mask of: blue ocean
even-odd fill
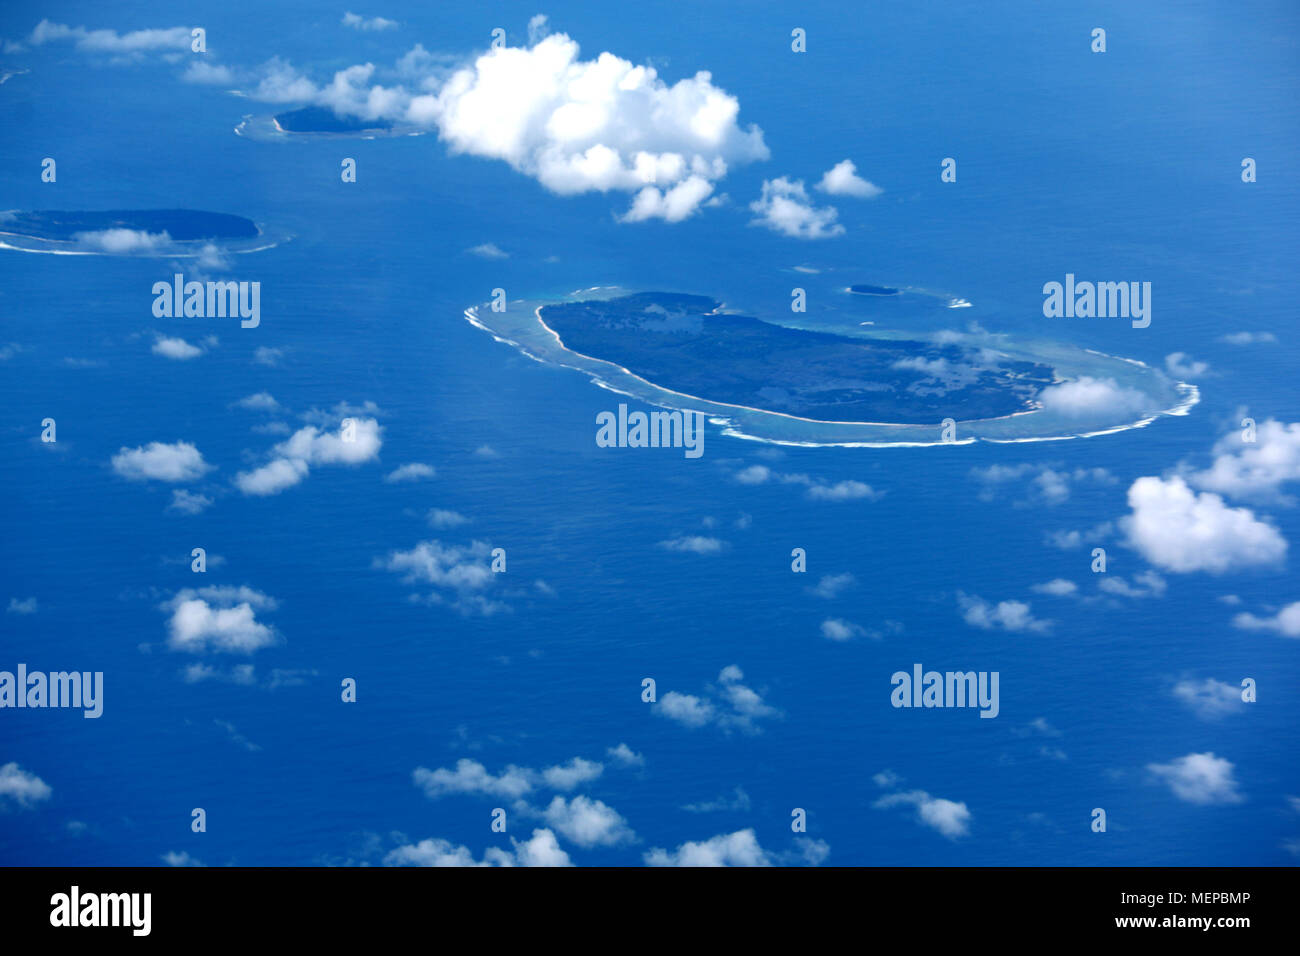
[[[352,15],[316,4],[39,2],[0,11],[0,206],[14,210],[209,210],[253,219],[272,244],[255,252],[54,255],[0,248],[0,496],[3,512],[0,671],[102,673],[101,716],[73,707],[0,707],[0,862],[12,865],[389,865],[407,863],[1282,866],[1300,861],[1300,590],[1288,546],[1300,541],[1300,396],[1295,328],[1300,187],[1286,165],[1300,152],[1300,11],[1293,3],[796,5],[723,3],[429,5],[390,0]],[[541,301],[599,285],[707,295],[738,309],[788,316],[793,287],[824,322],[907,325],[907,303],[844,294],[850,283],[887,285],[928,304],[927,326],[1052,341],[1144,363],[1200,392],[1187,412],[1085,439],[843,448],[753,440],[709,423],[698,460],[672,448],[598,447],[597,414],[642,403],[494,338],[463,315],[495,294]],[[731,154],[690,216],[632,219],[624,185],[559,188],[545,148],[511,163],[432,125],[423,135],[247,137],[236,126],[314,101],[266,92],[290,68],[315,92],[352,66],[374,64],[357,85],[435,94],[492,49],[494,28],[520,57],[562,34],[586,62],[614,56],[673,84],[706,81],[739,103],[736,129],[760,128],[767,158]],[[260,282],[260,320],[155,315],[153,284],[176,275]],[[1150,282],[1151,319],[1045,317],[1043,286],[1065,278]],[[896,706],[894,674],[996,672],[998,708]],[[805,183],[799,210],[836,210],[830,234],[782,231],[752,205],[778,177]],[[627,114],[599,120],[653,153],[664,117]],[[813,186],[847,157],[874,195]],[[203,27],[205,53],[139,32]],[[361,451],[342,443],[343,419],[362,426]],[[419,43],[424,74],[397,66]]]

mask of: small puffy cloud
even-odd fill
[[[1112,595],[1130,598],[1162,597],[1167,589],[1166,580],[1154,571],[1146,571],[1135,575],[1131,584],[1122,576],[1109,574],[1099,580],[1099,590]]]
[[[376,459],[382,446],[382,428],[374,418],[351,419],[351,429],[341,424],[337,432],[329,432],[312,425],[305,426],[272,449],[273,459],[266,464],[251,471],[238,473],[233,481],[244,495],[261,496],[276,494],[299,483],[307,477],[312,466],[343,464],[353,466]]]
[[[519,841],[512,838],[512,842],[519,865],[529,867],[567,867],[572,865],[569,855],[560,848],[553,832],[548,829],[535,829],[531,837],[526,841]]]
[[[848,641],[855,637],[861,636],[866,632],[859,625],[840,619],[826,619],[822,623],[820,628],[822,635],[828,639],[838,641]]]
[[[1229,761],[1210,752],[1189,754],[1165,764],[1150,763],[1147,768],[1151,773],[1168,785],[1175,796],[1187,802],[1204,805],[1238,803],[1244,799],[1238,791],[1238,785],[1234,777],[1234,765]]]
[[[1044,410],[1057,413],[1068,418],[1077,418],[1098,415],[1138,415],[1147,410],[1148,400],[1142,393],[1134,389],[1119,385],[1112,379],[1099,379],[1083,376],[1077,379],[1044,388],[1036,397]]]
[[[1051,505],[1059,504],[1069,499],[1074,485],[1083,483],[1114,484],[1117,479],[1104,468],[1066,468],[1057,463],[1032,464],[1023,463],[1014,465],[995,465],[973,468],[970,473],[981,485],[980,500],[993,501],[1001,487],[1027,482],[1017,504],[1042,502]]]
[[[1048,533],[1045,537],[1046,543],[1063,550],[1076,550],[1086,543],[1095,544],[1108,538],[1114,533],[1114,525],[1110,522],[1104,522],[1094,527],[1083,531],[1075,530],[1057,531]]]
[[[37,600],[34,596],[23,599],[11,598],[7,607],[7,613],[13,614],[28,615],[36,613],[38,609],[38,604]]]
[[[732,708],[735,716],[723,717],[725,724],[735,723],[748,729],[752,722],[764,718],[778,715],[779,711],[767,704],[759,693],[742,683],[743,674],[738,667],[731,665],[720,674],[721,687],[719,693]]]
[[[1266,630],[1275,632],[1285,637],[1300,638],[1300,600],[1284,607],[1274,615],[1267,617],[1261,617],[1245,612],[1237,614],[1232,621],[1234,627],[1247,630]]]
[[[495,847],[487,848],[480,862],[467,847],[439,838],[421,840],[417,843],[401,845],[384,856],[383,863],[387,866],[454,867],[572,866],[569,856],[560,848],[553,832],[548,829],[535,829],[529,840],[521,841],[511,838],[514,853]]]
[[[679,222],[693,215],[714,190],[714,185],[702,176],[692,176],[670,188],[662,190],[654,186],[646,186],[636,193],[628,210],[620,219],[625,222],[638,222],[654,219],[660,219],[672,223]]]
[[[300,460],[276,459],[249,472],[241,472],[236,475],[235,480],[236,485],[243,494],[253,496],[266,496],[276,494],[299,483],[307,476],[309,469],[305,462]]]
[[[476,860],[472,851],[462,845],[456,845],[444,839],[423,839],[415,844],[406,844],[393,849],[383,857],[384,866],[456,867],[513,866],[515,861],[510,853],[496,848],[486,850],[483,861]]]
[[[199,254],[194,261],[200,270],[213,271],[225,271],[231,268],[231,262],[227,255],[226,250],[214,243],[208,242],[201,247]]]
[[[1129,545],[1138,551],[1150,563],[1167,571],[1179,573],[1206,571],[1217,573],[1280,562],[1287,552],[1287,543],[1273,526],[1258,519],[1250,509],[1228,507],[1218,494],[1193,491],[1180,476],[1166,479],[1149,476],[1137,479],[1127,492],[1131,513],[1120,521]]]
[[[431,800],[453,795],[482,795],[505,799],[517,800],[537,790],[569,791],[598,779],[604,771],[604,766],[598,762],[576,757],[569,761],[539,770],[510,764],[497,774],[490,773],[483,764],[468,758],[458,760],[454,769],[418,767],[413,773],[413,781]]]
[[[843,480],[832,485],[803,473],[778,473],[763,465],[755,464],[736,472],[732,477],[739,483],[749,485],[760,485],[772,478],[784,484],[805,486],[808,499],[815,501],[833,501],[838,502],[863,499],[878,500],[885,493],[874,490],[871,486],[857,480]]]
[[[547,824],[565,838],[581,847],[613,846],[634,841],[635,835],[623,817],[615,810],[599,800],[595,800],[579,795],[568,801],[557,795],[541,814]]]
[[[773,180],[765,180],[762,185],[762,195],[750,205],[750,210],[756,214],[750,225],[760,225],[791,237],[805,239],[819,239],[835,237],[844,233],[844,227],[835,222],[839,213],[832,207],[816,207],[812,205],[802,181],[792,181],[784,177]]]
[[[0,767],[0,809],[16,808],[21,809],[30,809],[50,798],[53,790],[35,774],[22,770],[16,762],[10,762]]]
[[[873,782],[879,787],[883,789],[897,789],[903,782],[903,778],[895,772],[889,769],[885,769],[872,776]]]
[[[1201,361],[1195,361],[1184,352],[1175,352],[1165,356],[1165,367],[1171,376],[1181,379],[1188,379],[1201,377],[1209,371],[1209,365]]]
[[[711,722],[715,716],[713,705],[708,701],[695,696],[670,690],[659,699],[656,712],[686,726],[693,727],[703,726]]]
[[[254,99],[275,103],[310,102],[315,101],[323,104],[336,101],[339,87],[346,87],[349,82],[360,78],[365,73],[358,73],[356,67],[336,73],[334,88],[327,99],[326,90],[319,90],[311,80],[300,73],[288,62],[278,57],[272,57],[257,70],[257,84],[246,94]]]
[[[872,198],[879,195],[883,190],[858,175],[856,166],[851,160],[845,159],[826,172],[815,188],[832,195],[842,195],[860,198]]]
[[[341,424],[338,432],[328,432],[309,425],[301,429],[274,449],[275,453],[285,458],[300,460],[310,465],[340,464],[357,465],[376,458],[382,444],[381,427],[373,418],[354,419],[354,433],[350,435]]]
[[[419,543],[408,551],[393,551],[386,559],[376,559],[376,565],[402,575],[405,582],[426,584],[455,594],[453,606],[464,613],[478,612],[486,615],[502,609],[504,605],[489,601],[478,593],[492,586],[496,575],[491,569],[491,546],[476,540],[465,546],[445,545],[436,539]],[[443,600],[441,594],[433,593],[427,598],[436,604]]]
[[[272,367],[278,364],[279,360],[283,357],[284,353],[282,349],[261,346],[255,349],[253,363]]]
[[[819,597],[827,599],[833,599],[846,589],[856,584],[856,578],[850,573],[846,572],[841,574],[831,575],[824,575],[819,581],[817,585],[809,589],[809,592]]]
[[[468,523],[470,519],[459,513],[454,511],[434,508],[427,513],[426,518],[430,526],[436,529],[445,529],[457,527]]]
[[[251,588],[222,586],[182,590],[161,606],[171,614],[168,623],[168,646],[174,650],[192,653],[217,652],[249,654],[277,642],[277,634],[273,628],[258,621],[256,617],[258,611],[274,611],[277,605],[275,600]]]
[[[200,59],[193,59],[181,76],[182,81],[187,83],[229,86],[236,82],[235,74],[229,67]]]
[[[821,501],[844,501],[864,499],[875,500],[882,496],[870,486],[855,480],[844,480],[833,485],[813,484],[808,487],[806,494],[810,500]]]
[[[1241,696],[1242,688],[1210,678],[1202,681],[1182,680],[1175,684],[1172,690],[1173,696],[1191,709],[1200,719],[1213,720],[1244,709],[1244,703]]]
[[[264,391],[243,397],[234,403],[235,407],[247,410],[274,412],[281,408],[280,403],[269,393]]]
[[[713,724],[728,732],[737,728],[747,733],[759,733],[759,721],[771,717],[780,717],[780,711],[766,703],[761,694],[743,683],[744,675],[740,668],[730,664],[719,673],[718,685],[707,688],[703,697],[670,690],[660,697],[655,707],[655,713],[688,727],[695,728]]]
[[[482,258],[499,260],[509,258],[509,254],[505,252],[492,243],[486,243],[468,249],[467,252]]]
[[[764,483],[771,477],[771,470],[767,467],[760,464],[754,464],[738,472],[734,476],[735,480],[743,484],[755,485]]]
[[[455,770],[440,768],[432,770],[422,767],[417,768],[413,773],[414,782],[431,800],[454,794],[477,794],[516,799],[533,790],[537,780],[537,773],[530,769],[509,765],[498,775],[490,774],[484,765],[473,760],[461,758],[457,763]]]
[[[1279,493],[1283,484],[1300,480],[1300,423],[1283,423],[1270,418],[1256,426],[1255,442],[1244,442],[1242,433],[1234,432],[1219,440],[1213,448],[1214,459],[1210,468],[1188,475],[1188,481],[1195,487],[1239,498],[1291,502]]]
[[[963,618],[967,624],[986,630],[999,629],[1014,632],[1026,631],[1040,633],[1048,631],[1052,622],[1035,618],[1028,603],[1012,600],[1000,601],[995,605],[979,597],[958,592],[958,602],[963,611]]]
[[[356,30],[370,32],[378,32],[397,28],[399,24],[395,21],[378,16],[369,18],[350,12],[345,12],[341,20],[341,24]]]
[[[933,797],[923,789],[886,795],[878,799],[873,805],[876,809],[885,809],[902,805],[916,807],[918,821],[952,840],[968,835],[972,814],[965,803]]]
[[[185,442],[168,443],[152,442],[145,446],[130,449],[123,446],[111,460],[111,465],[117,474],[129,480],[155,480],[169,482],[186,482],[198,479],[213,468],[204,461],[198,449],[192,444]]]
[[[621,743],[614,747],[608,748],[606,752],[609,757],[617,763],[624,767],[644,766],[645,762],[644,756],[634,751],[625,743]]]
[[[422,463],[408,463],[399,467],[385,476],[384,481],[388,483],[397,483],[412,482],[435,477],[436,471],[432,466]]]
[[[703,536],[678,536],[680,537],[659,542],[658,546],[669,551],[702,555],[714,555],[722,552],[726,547],[726,542],[716,538]]]
[[[204,350],[178,337],[167,337],[158,335],[151,349],[152,353],[167,358],[175,360],[189,360],[204,354]]]
[[[173,247],[171,237],[165,232],[157,233],[121,228],[75,233],[72,239],[85,249],[115,255],[148,255],[166,253]]]
[[[1075,595],[1079,587],[1072,581],[1058,578],[1044,583],[1032,586],[1031,590],[1043,594],[1059,597],[1066,597]]]
[[[810,839],[805,837],[799,837],[795,839],[795,849],[792,853],[782,854],[782,865],[797,865],[801,864],[812,867],[820,866],[830,856],[830,846],[826,841]]]
[[[192,856],[186,851],[170,851],[161,855],[160,858],[168,867],[203,867],[204,865],[197,859]]]
[[[586,760],[580,757],[574,757],[568,764],[551,766],[542,771],[543,780],[547,785],[556,790],[569,791],[599,778],[604,770],[602,763]]]
[[[213,504],[213,499],[204,494],[191,492],[185,489],[173,489],[172,499],[168,506],[167,510],[179,513],[192,515],[201,513]]]
[[[701,842],[685,842],[674,851],[658,848],[651,849],[644,856],[646,865],[660,867],[771,866],[772,860],[759,844],[753,829],[745,829],[728,834],[721,834]]]

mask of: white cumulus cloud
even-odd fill
[[[1097,415],[1138,415],[1146,411],[1147,400],[1141,392],[1118,384],[1112,379],[1098,379],[1087,376],[1045,388],[1038,394],[1038,400],[1046,411],[1058,413],[1066,417],[1075,418]]]
[[[885,809],[901,805],[915,807],[919,822],[935,830],[947,838],[954,840],[968,834],[972,815],[966,804],[943,798],[936,798],[921,789],[885,795],[872,804],[876,809]]]
[[[0,767],[0,808],[10,805],[23,809],[31,809],[36,805],[49,799],[53,790],[40,778],[34,774],[24,770],[15,762],[10,762]]]
[[[194,445],[186,442],[169,444],[156,441],[133,449],[124,447],[111,459],[111,465],[117,474],[130,480],[155,480],[169,482],[182,482],[191,481],[201,477],[213,468],[204,461],[202,455]]]
[[[963,618],[967,624],[986,630],[999,629],[1015,632],[1022,631],[1045,632],[1050,629],[1052,622],[1035,618],[1029,603],[1013,600],[1005,600],[994,604],[979,597],[958,592],[958,601],[963,611]]]
[[[802,181],[780,177],[774,180],[764,180],[760,198],[750,204],[750,210],[756,214],[750,224],[762,226],[791,237],[805,239],[831,238],[845,233],[844,227],[836,222],[838,211],[832,207],[817,207],[812,204]]]
[[[182,590],[162,606],[171,613],[168,623],[168,646],[174,650],[192,653],[217,652],[249,654],[277,642],[277,634],[273,628],[257,620],[257,611],[274,611],[278,603],[268,596],[248,587],[217,586]]]
[[[203,354],[204,350],[191,344],[179,337],[167,337],[159,335],[156,339],[151,350],[154,354],[175,360],[187,360],[195,358]]]
[[[1130,545],[1140,552],[1147,561],[1167,571],[1182,573],[1201,571],[1220,573],[1246,567],[1276,564],[1286,555],[1287,543],[1273,526],[1257,518],[1250,509],[1229,507],[1218,494],[1193,491],[1181,477],[1163,478],[1148,476],[1137,479],[1129,488],[1127,499],[1132,513],[1120,521]]]
[[[1210,752],[1202,753],[1191,753],[1165,764],[1150,763],[1147,768],[1151,773],[1168,785],[1175,796],[1187,802],[1206,805],[1239,803],[1244,799],[1238,791],[1238,785],[1234,777],[1234,764]]]
[[[382,428],[374,418],[359,418],[351,421],[351,428],[341,424],[337,432],[326,431],[311,425],[301,428],[288,439],[272,448],[272,461],[251,471],[238,473],[233,481],[244,495],[263,496],[275,494],[299,483],[307,477],[312,466],[343,464],[354,466],[376,459],[382,446]]]
[[[1270,418],[1256,426],[1254,442],[1244,442],[1242,432],[1231,433],[1218,441],[1213,449],[1214,459],[1210,468],[1189,475],[1188,480],[1196,487],[1238,498],[1288,501],[1279,492],[1283,484],[1300,480],[1300,423],[1283,423]]]
[[[771,859],[759,844],[753,829],[745,829],[727,834],[721,834],[704,841],[683,843],[674,851],[658,848],[651,849],[644,858],[647,865],[659,867],[680,867],[771,866]]]
[[[1234,627],[1247,630],[1266,630],[1273,631],[1285,637],[1300,638],[1300,600],[1284,607],[1274,615],[1267,617],[1261,617],[1245,612],[1237,614],[1232,621]]]
[[[669,86],[652,67],[638,66],[606,51],[592,60],[581,60],[578,44],[565,34],[551,34],[526,48],[506,46],[489,50],[470,65],[454,72],[436,91],[415,95],[407,101],[404,119],[418,125],[435,125],[452,151],[502,160],[559,195],[615,191],[636,193],[626,219],[661,218],[675,222],[695,212],[732,163],[766,159],[769,154],[758,127],[738,125],[739,100],[713,84],[711,73],[702,71]]]
[[[859,198],[872,198],[880,194],[883,190],[858,175],[856,166],[851,160],[845,159],[833,167],[825,173],[816,188],[831,195],[844,195]]]
[[[625,820],[618,812],[601,801],[582,796],[576,796],[568,801],[557,795],[541,814],[548,825],[567,839],[581,847],[613,846],[635,840],[635,835]]]
[[[1244,703],[1241,696],[1243,688],[1207,677],[1204,681],[1182,680],[1175,684],[1172,690],[1173,696],[1194,711],[1199,718],[1206,720],[1213,720],[1244,709]]]

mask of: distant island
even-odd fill
[[[0,214],[0,234],[50,241],[74,241],[80,234],[122,229],[154,234],[166,233],[173,241],[256,238],[260,233],[254,221],[237,215],[181,209],[152,210],[62,211],[13,211]]]
[[[863,295],[886,296],[892,296],[900,294],[900,290],[896,288],[865,284],[856,284],[849,287],[850,292]]]
[[[341,117],[331,109],[314,106],[310,106],[274,115],[274,122],[281,131],[292,133],[332,133],[339,134],[375,131],[390,131],[393,127],[392,122],[383,119],[363,120],[352,117]]]
[[[721,310],[720,303],[706,296],[644,291],[608,299],[545,304],[537,309],[537,318],[572,352],[618,365],[655,386],[710,401],[827,422],[935,423],[954,412],[967,419],[996,418],[1032,410],[1036,394],[1055,380],[1051,366],[1008,358],[991,362],[977,350],[961,345],[899,339],[870,339],[785,326]]]

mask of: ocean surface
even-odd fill
[[[503,162],[451,152],[435,133],[414,137],[257,142],[233,133],[243,116],[286,109],[179,79],[180,66],[154,57],[116,64],[55,42],[0,57],[0,65],[30,69],[0,85],[0,207],[18,209],[192,208],[248,216],[285,241],[232,259],[226,278],[261,282],[261,321],[154,318],[150,288],[179,270],[171,258],[0,254],[0,509],[3,513],[0,669],[103,671],[104,716],[54,709],[0,709],[0,762],[40,778],[49,794],[24,801],[0,790],[0,863],[145,866],[183,858],[209,865],[381,864],[395,848],[438,838],[482,856],[529,839],[554,797],[586,796],[616,810],[634,837],[557,841],[576,865],[640,865],[648,853],[750,829],[769,862],[906,865],[1294,865],[1299,857],[1300,640],[1231,623],[1300,600],[1294,560],[1218,574],[1157,569],[1116,530],[1104,537],[1110,577],[1160,572],[1164,593],[1132,598],[1100,591],[1088,551],[1053,547],[1049,534],[1118,522],[1135,479],[1208,466],[1214,444],[1244,418],[1297,420],[1296,340],[1300,10],[1288,3],[890,6],[707,4],[438,6],[390,3],[391,31],[348,31],[320,4],[141,3],[119,13],[97,4],[51,2],[0,11],[0,36],[21,41],[41,20],[120,31],[201,23],[221,61],[254,65],[280,55],[321,82],[352,63],[392,63],[414,45],[463,57],[485,50],[497,25],[519,43],[536,12],[583,47],[654,66],[669,83],[706,69],[763,131],[771,159],[735,166],[717,185],[731,200],[679,223],[620,223],[626,193],[555,194]],[[822,288],[866,282],[968,299],[951,324],[1052,339],[1161,366],[1172,352],[1207,363],[1192,413],[1114,435],[1049,443],[911,448],[799,448],[739,440],[710,425],[699,460],[672,449],[597,448],[596,415],[625,401],[576,372],[533,361],[464,320],[495,289],[539,300],[599,284],[710,295],[737,307],[780,309],[803,276]],[[168,601],[185,588],[248,586],[276,603],[256,613],[277,639],[255,653],[191,654],[168,647]],[[884,193],[869,201],[832,196],[845,235],[809,242],[753,226],[748,208],[766,178],[815,179],[846,156]],[[244,495],[233,481],[308,422],[332,427],[356,409],[383,428],[378,456],[356,465],[321,465],[279,495]],[[425,541],[506,549],[508,568],[481,591],[489,607],[387,569],[386,560]],[[566,765],[576,757],[604,764],[600,776],[566,791],[535,785],[524,800],[483,790],[430,796],[412,775],[475,760],[489,772]],[[1065,277],[1152,282],[1154,321],[1044,319],[1042,285]],[[891,673],[924,668],[999,672],[1000,713],[891,707]],[[213,470],[189,484],[126,480],[111,463],[122,448],[192,442]],[[737,682],[762,696],[750,719],[691,725],[656,712],[668,691],[710,700],[718,714]],[[1188,800],[1154,767],[1206,752],[1230,761],[1234,790]],[[1255,680],[1259,699],[1211,720],[1173,693],[1178,682]],[[977,627],[962,612],[969,599],[1028,602],[1044,630]],[[1251,505],[1290,541],[1300,540],[1300,512],[1283,499]],[[217,339],[189,362],[153,354],[156,335]],[[1062,498],[1039,495],[1031,478],[1043,469],[1081,475]],[[954,831],[925,822],[931,798],[965,805]],[[178,486],[212,499],[197,515],[168,508]],[[252,681],[184,678],[196,662],[224,675],[251,663]],[[413,461],[437,470],[420,482],[383,479]],[[870,485],[869,497],[817,496],[845,481]],[[888,302],[835,301],[863,322]],[[1033,591],[1054,578],[1077,583],[1074,598]],[[1223,335],[1271,332],[1273,343],[1229,346]],[[826,620],[857,624],[853,640],[824,637]],[[807,480],[740,481],[753,466]],[[235,404],[263,391],[277,401],[272,412]],[[1024,469],[1013,481],[980,478],[991,465]],[[463,524],[431,528],[430,509],[458,513]],[[808,53],[789,52],[791,28],[807,29]],[[341,157],[357,159],[357,183],[340,182]],[[940,182],[942,158],[958,159],[958,182]],[[42,158],[58,159],[57,183],[40,181]],[[1094,26],[1107,29],[1107,53],[1089,51]],[[1241,158],[1257,160],[1258,182],[1241,182]],[[207,549],[207,573],[190,572],[194,547]],[[653,678],[661,703],[642,702],[642,679]],[[489,242],[509,256],[487,259],[468,250]],[[794,808],[807,811],[807,834],[790,831]],[[791,572],[793,548],[806,549],[807,573]],[[57,421],[57,443],[40,441],[44,418]],[[495,807],[510,815],[506,834],[490,828]],[[1107,832],[1092,832],[1093,808],[1106,809]],[[356,679],[357,702],[341,701],[343,679]],[[621,761],[607,752],[623,743],[642,759]],[[206,833],[191,830],[192,809],[206,810]]]

